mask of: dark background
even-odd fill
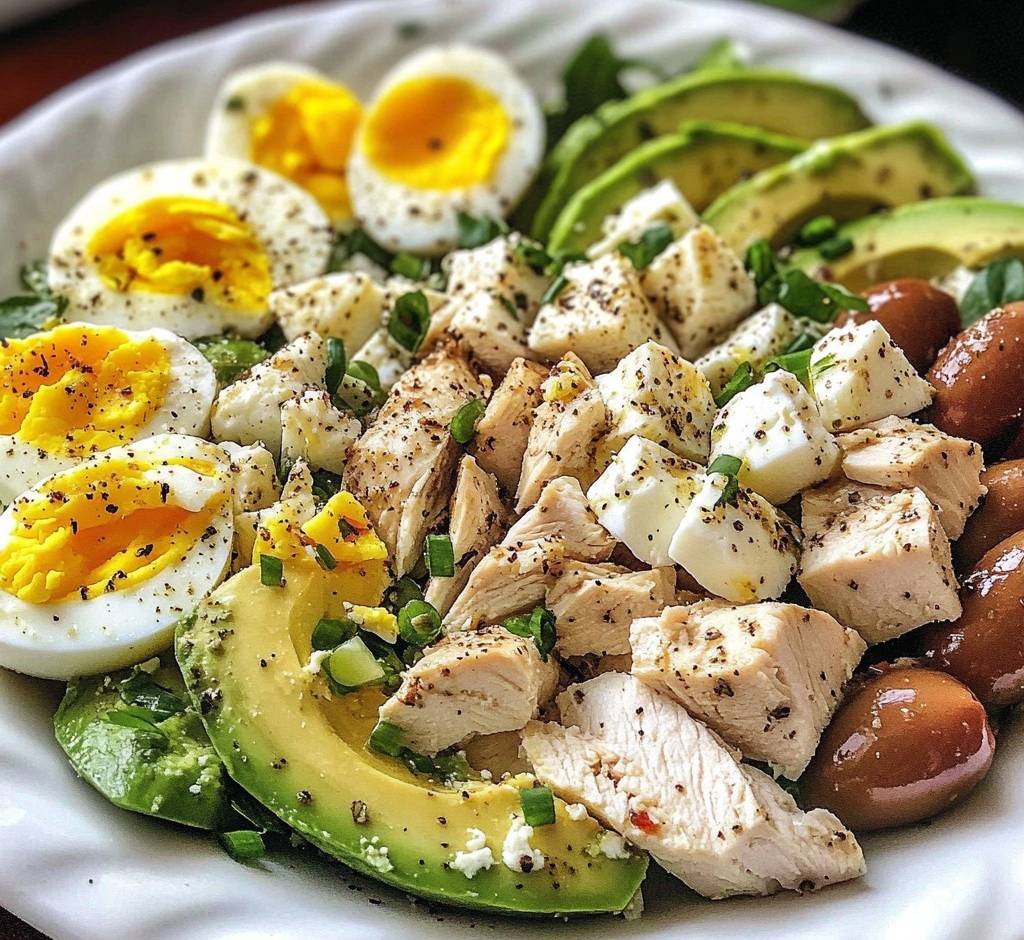
[[[147,46],[264,9],[294,4],[297,0],[95,0],[0,35],[0,124],[68,82]],[[843,28],[902,48],[994,91],[1024,110],[1024,0],[866,0],[841,24]],[[39,940],[43,936],[0,909],[0,940]]]

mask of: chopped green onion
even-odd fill
[[[430,603],[424,600],[413,599],[407,602],[400,610],[397,616],[399,634],[403,640],[412,645],[421,648],[426,646],[434,640],[440,633],[442,626],[440,614]]]
[[[379,721],[372,731],[368,739],[368,746],[373,750],[397,758],[403,750],[403,732],[395,725],[386,721]]]
[[[564,273],[560,273],[545,291],[541,298],[541,305],[545,305],[552,302],[558,297],[568,284],[568,280]]]
[[[144,708],[152,714],[155,720],[160,721],[185,711],[186,706],[183,700],[165,688],[159,685],[145,672],[137,670],[119,684],[118,689],[121,699],[126,705]]]
[[[458,237],[458,246],[463,249],[470,249],[483,246],[509,230],[502,221],[487,217],[475,217],[463,212],[459,212],[457,217]]]
[[[338,521],[338,527],[343,539],[347,540],[353,537],[358,537],[358,530],[348,520],[341,516]]]
[[[393,610],[398,611],[410,601],[423,599],[423,592],[414,579],[404,576],[396,581],[388,590],[388,604]]]
[[[355,635],[356,629],[352,621],[335,619],[321,618],[313,629],[311,636],[311,645],[313,650],[317,651],[332,650],[339,646],[346,640]]]
[[[618,246],[619,253],[629,259],[636,270],[641,270],[647,267],[673,240],[674,235],[670,226],[664,223],[658,223],[647,228],[637,240],[621,242]]]
[[[809,331],[804,331],[799,334],[787,345],[783,351],[783,355],[799,352],[812,348],[818,338]]]
[[[454,551],[451,539],[448,535],[438,534],[430,534],[425,537],[424,544],[424,557],[428,573],[433,577],[453,577],[455,573]]]
[[[485,410],[487,404],[481,399],[474,399],[460,407],[451,420],[449,428],[453,438],[460,444],[468,444],[474,437],[477,423]]]
[[[829,215],[822,215],[811,219],[801,227],[797,239],[802,245],[813,246],[826,241],[835,235],[838,227],[835,218]]]
[[[545,786],[536,786],[531,788],[520,789],[520,798],[524,820],[527,825],[534,827],[549,825],[555,823],[555,810],[553,792]]]
[[[771,279],[778,272],[778,263],[773,249],[768,241],[764,239],[759,239],[750,245],[745,256],[745,266],[759,288]]]
[[[536,607],[529,616],[517,616],[507,618],[502,624],[505,629],[518,636],[533,640],[544,661],[554,647],[557,638],[554,613],[543,607]]]
[[[716,458],[707,468],[707,474],[723,474],[728,478],[721,495],[716,503],[715,508],[725,505],[734,505],[739,491],[738,474],[742,466],[742,459],[731,455],[723,454]]]
[[[317,543],[315,549],[318,562],[323,569],[328,571],[336,569],[337,561],[328,547],[320,543]]]
[[[518,242],[514,247],[514,256],[521,262],[532,269],[536,274],[544,273],[552,263],[552,258],[540,245],[526,240]]]
[[[356,636],[347,640],[337,647],[323,663],[329,679],[343,691],[352,691],[381,681],[386,676],[382,667],[361,637]]]
[[[260,833],[252,830],[238,830],[218,833],[218,841],[227,854],[236,862],[249,862],[257,860],[265,855],[265,847],[263,839]]]
[[[284,582],[283,575],[283,563],[281,559],[269,555],[263,554],[260,559],[261,584],[265,586],[271,586],[278,587],[282,586]]]
[[[429,260],[404,251],[395,255],[390,264],[391,273],[405,277],[415,281],[423,280],[430,272],[430,264]]]
[[[742,362],[736,369],[728,382],[714,399],[717,407],[722,408],[738,394],[753,385],[755,380],[752,365],[748,362]]]
[[[421,289],[401,295],[396,301],[388,321],[388,333],[399,345],[411,352],[416,352],[425,337],[430,321],[430,310],[428,300]]]
[[[382,386],[376,368],[371,364],[361,360],[353,360],[348,364],[347,375],[352,377],[365,384],[375,391],[380,393]]]
[[[838,235],[820,244],[817,249],[820,255],[827,260],[836,260],[850,253],[854,248],[854,242],[849,236]]]
[[[339,337],[329,337],[326,344],[326,362],[325,387],[329,394],[334,395],[337,391],[342,379],[345,375],[347,363],[347,356],[344,342]]]

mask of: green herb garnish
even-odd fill
[[[541,298],[541,304],[545,305],[552,302],[558,297],[568,284],[568,280],[564,273],[559,273],[554,280],[545,291]]]
[[[332,396],[336,393],[347,368],[347,354],[344,341],[336,337],[329,337],[326,342],[326,355],[325,388]]]
[[[414,599],[407,602],[400,610],[397,616],[399,634],[403,640],[412,645],[421,648],[430,644],[440,633],[442,626],[441,618],[437,610],[425,600]]]
[[[826,260],[836,260],[850,253],[854,247],[854,242],[850,237],[842,235],[838,235],[835,237],[827,240],[819,245],[817,249],[819,254]]]
[[[402,731],[395,725],[386,721],[380,721],[373,729],[367,742],[370,749],[389,756],[397,757],[402,753],[404,736]]]
[[[260,562],[261,584],[265,586],[281,587],[284,583],[283,572],[283,563],[280,558],[264,554],[260,556]]]
[[[392,309],[388,322],[388,333],[400,346],[413,353],[417,351],[427,332],[431,317],[429,303],[422,289],[400,295]]]
[[[469,443],[473,438],[476,432],[476,425],[486,409],[486,403],[481,399],[474,399],[460,407],[451,420],[449,427],[452,437],[459,443],[464,445]]]
[[[817,245],[835,236],[838,228],[835,218],[829,215],[822,215],[811,219],[802,226],[796,239],[801,245],[812,246]]]
[[[348,620],[321,618],[314,627],[311,636],[311,645],[313,650],[317,651],[332,650],[356,634],[356,628],[353,622]]]
[[[742,459],[731,455],[723,454],[716,458],[707,468],[708,475],[715,474],[723,474],[728,478],[719,499],[715,502],[715,508],[727,505],[735,505],[739,491],[738,475],[742,467]]]
[[[59,321],[67,306],[67,299],[63,297],[28,295],[17,295],[0,300],[0,339],[17,339],[24,338],[54,325]]]
[[[334,570],[337,566],[337,561],[328,547],[318,542],[315,547],[315,552],[318,563],[324,570]]]
[[[554,647],[557,638],[555,617],[551,611],[543,607],[536,607],[529,616],[520,616],[510,617],[503,621],[502,627],[515,635],[533,640],[544,661]]]
[[[184,701],[172,692],[156,683],[147,673],[141,670],[136,670],[126,679],[119,683],[118,690],[122,701],[127,705],[143,708],[152,714],[153,720],[160,721],[185,711],[186,705]]]
[[[418,281],[425,279],[431,272],[431,265],[428,259],[403,251],[395,255],[390,264],[391,273],[405,277],[411,280]]]
[[[730,379],[715,398],[716,407],[722,408],[737,395],[741,392],[752,386],[755,382],[754,370],[749,362],[743,362],[738,365]]]
[[[457,216],[458,238],[458,246],[462,249],[471,249],[483,246],[503,234],[508,233],[508,228],[503,221],[489,217],[476,217],[460,211]]]
[[[671,227],[664,223],[658,223],[647,228],[637,240],[621,242],[618,246],[619,252],[630,260],[635,270],[644,270],[673,240],[674,236]]]
[[[234,861],[242,863],[255,861],[263,857],[265,853],[265,846],[261,833],[250,830],[239,830],[218,833],[217,839],[224,850]]]
[[[977,273],[971,281],[963,296],[960,306],[961,322],[963,326],[967,326],[981,318],[994,309],[1009,303],[1024,300],[1024,260],[1012,258],[993,262]]]
[[[256,342],[229,336],[212,336],[194,340],[193,344],[213,367],[219,385],[223,387],[234,382],[245,372],[268,357],[268,351]]]

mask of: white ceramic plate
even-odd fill
[[[966,804],[931,825],[863,839],[870,872],[865,879],[812,895],[706,903],[653,869],[645,890],[649,910],[638,923],[600,917],[571,925],[491,919],[432,908],[357,877],[309,852],[297,852],[250,869],[231,862],[209,839],[117,810],[76,779],[53,740],[50,721],[61,689],[0,671],[0,903],[59,940],[218,940],[277,937],[298,940],[469,936],[484,930],[494,936],[544,938],[587,931],[593,937],[829,938],[1008,940],[1024,937],[1024,721],[1003,727],[995,769]],[[784,67],[842,85],[859,97],[876,121],[926,118],[941,124],[972,162],[984,192],[1011,199],[1024,196],[1024,119],[1005,103],[904,55],[792,16],[737,3],[708,4],[673,0],[504,0],[393,0],[300,8],[249,20],[138,55],[58,94],[0,134],[0,271],[8,287],[21,260],[43,256],[53,224],[88,187],[114,171],[157,158],[197,153],[208,105],[223,74],[240,65],[275,57],[311,62],[366,93],[398,55],[420,44],[455,39],[485,44],[505,53],[542,92],[550,90],[567,55],[596,30],[609,33],[623,52],[681,66],[717,37],[741,38],[757,63]],[[418,24],[414,39],[400,39],[400,24]]]

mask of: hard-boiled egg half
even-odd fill
[[[342,228],[352,220],[346,172],[350,150],[362,112],[361,103],[350,90],[306,66],[273,61],[230,74],[219,91],[207,127],[205,150],[207,158],[226,156],[246,159],[288,178],[315,196],[334,224]]]
[[[198,438],[178,435],[163,435],[107,451],[50,477],[17,498],[0,517],[0,665],[33,676],[60,679],[100,673],[139,661],[168,646],[175,622],[190,611],[222,579],[230,559],[233,532],[230,463],[227,452]]]
[[[357,220],[372,237],[390,249],[436,255],[457,245],[458,212],[503,219],[514,207],[538,169],[544,146],[543,114],[532,92],[505,60],[489,51],[464,45],[428,46],[404,60],[382,80],[361,124],[349,165],[350,196]]]
[[[195,347],[167,330],[126,331],[113,327],[71,322],[26,338],[0,341],[0,505],[7,505],[19,494],[46,477],[107,449],[160,434],[170,433],[205,436],[208,432],[212,405],[218,389],[213,368]]]
[[[225,157],[214,160],[180,160],[152,164],[115,176],[91,190],[58,228],[51,247],[49,280],[52,291],[68,299],[67,318],[137,329],[165,327],[189,339],[230,330],[248,338],[262,333],[272,322],[266,299],[273,289],[316,276],[325,270],[333,239],[328,218],[312,195],[280,176],[240,160]]]

